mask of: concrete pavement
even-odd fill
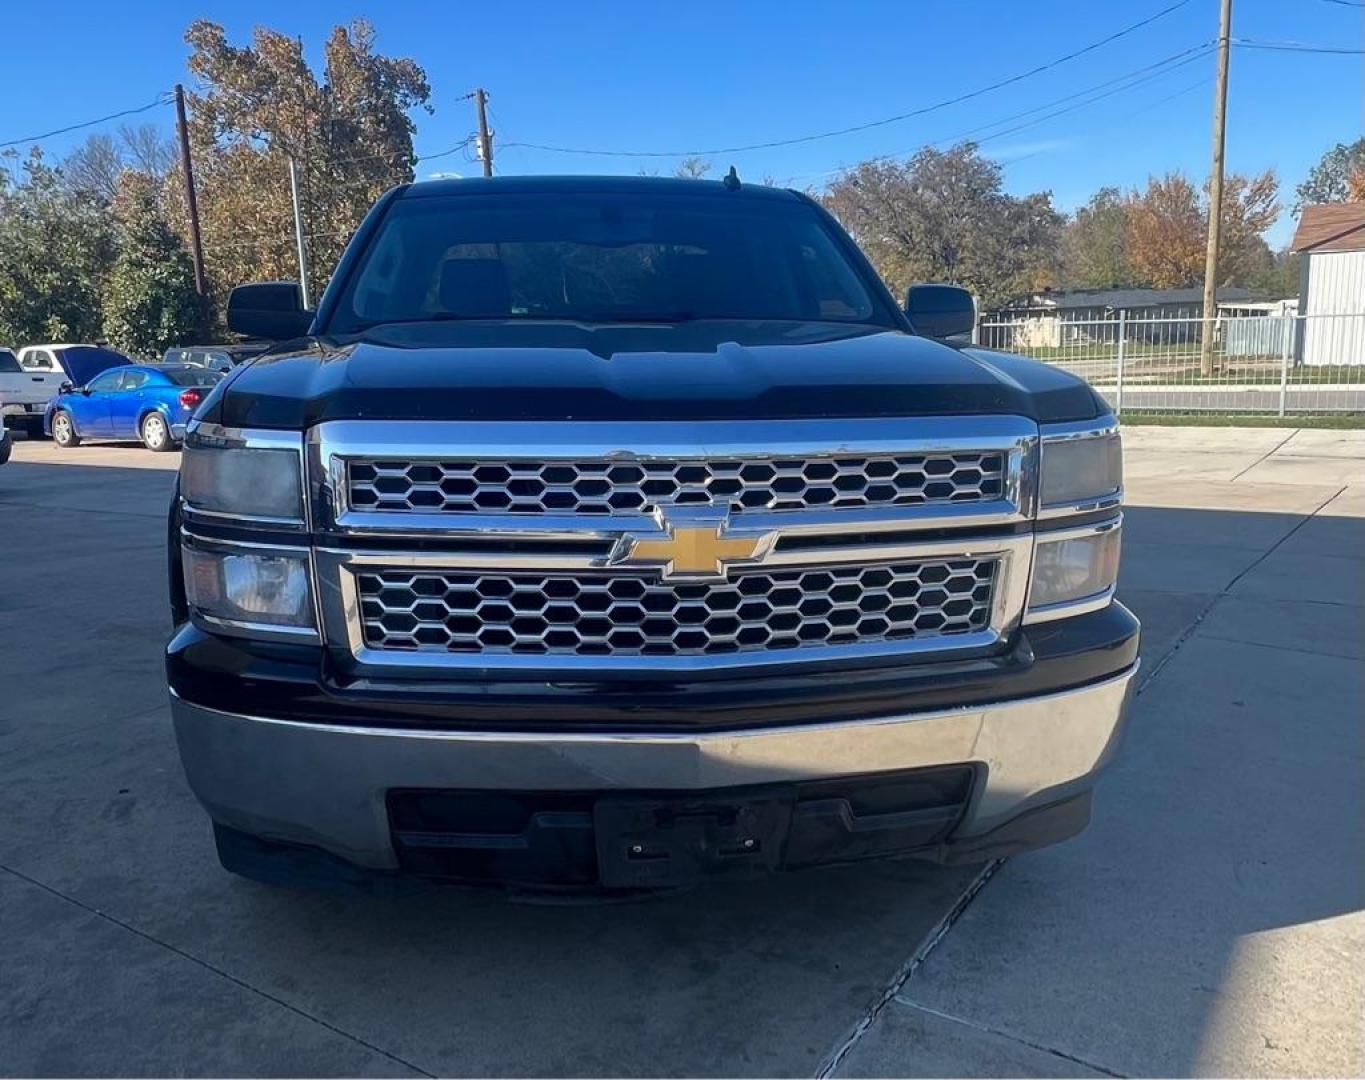
[[[165,632],[162,515],[175,459],[131,448],[17,443],[14,461],[0,470],[0,686],[7,688],[0,716],[0,1074],[808,1074],[1359,1073],[1362,930],[1360,763],[1365,442],[1354,432],[1130,428],[1123,596],[1145,620],[1144,683],[1123,757],[1100,790],[1093,827],[1074,842],[995,867],[946,870],[911,863],[843,868],[614,907],[525,906],[492,894],[445,888],[390,901],[273,890],[234,879],[217,868],[205,819],[185,787],[170,734],[159,660]]]
[[[1123,755],[1100,789],[1093,825],[1076,841],[1004,864],[925,961],[897,989],[838,1066],[839,1075],[1360,1075],[1365,1065],[1361,1013],[1365,992],[1365,808],[1362,804],[1362,688],[1365,684],[1365,438],[1358,432],[1131,427],[1126,433],[1129,501],[1121,593],[1145,620],[1147,665]]]

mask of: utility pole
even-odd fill
[[[483,88],[477,88],[474,92],[477,108],[479,128],[478,141],[478,154],[482,162],[484,176],[490,178],[493,174],[493,151],[491,134],[488,127],[486,111],[487,93]]]
[[[289,172],[296,239],[299,276],[303,308],[311,309],[309,283],[309,277],[302,215],[299,194],[297,166],[292,155],[289,159]]]
[[[197,202],[193,177],[183,86],[177,83],[174,89],[181,160],[188,210],[196,293],[199,297],[202,313],[206,292],[204,261]]]
[[[1213,375],[1214,359],[1214,326],[1223,194],[1226,116],[1232,0],[1221,0],[1219,36],[1217,46],[1217,69],[1214,99],[1211,173],[1209,184],[1207,244],[1203,302],[1203,318],[1201,338],[1201,375]]]

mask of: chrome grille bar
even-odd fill
[[[708,656],[752,651],[891,641],[978,632],[988,629],[999,560],[965,558],[823,568],[741,572],[722,582],[673,584],[638,575],[602,573],[507,573],[374,568],[356,575],[364,643],[371,648],[474,654],[498,653],[531,656]]]
[[[1006,482],[1007,453],[999,450],[832,457],[697,459],[675,461],[635,460],[546,461],[514,459],[428,460],[370,458],[347,461],[347,503],[356,510],[385,513],[498,514],[521,515],[572,514],[599,516],[621,513],[650,514],[664,507],[702,505],[725,509],[734,519],[755,511],[854,510],[939,503],[970,503],[1002,499]]]

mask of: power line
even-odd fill
[[[981,143],[1028,128],[1089,105],[1108,97],[1131,90],[1177,70],[1206,56],[1212,48],[1212,42],[1203,42],[1126,73],[1022,111],[950,136],[930,141],[910,149],[877,156],[871,160],[883,160],[907,155],[925,147],[959,142],[980,132],[999,127],[1079,98],[1084,100],[1005,130],[995,132],[975,141]],[[846,171],[846,166],[815,173],[798,174],[787,179],[795,180],[830,176]]]
[[[151,102],[145,105],[116,112],[91,120],[82,122],[31,136],[0,142],[0,149],[19,145],[36,143],[52,137],[95,126],[120,118],[141,113],[170,103],[172,96],[169,91],[163,91]]]
[[[1336,4],[1340,6],[1355,8],[1365,8],[1365,3],[1360,0],[1325,0],[1325,2]]]
[[[1361,55],[1365,50],[1332,46],[1326,46],[1288,41],[1283,42],[1259,41],[1252,39],[1232,39],[1232,44],[1237,47],[1277,51],[1331,54]]]
[[[1199,80],[1171,94],[1147,103],[1137,108],[1110,119],[1110,123],[1126,120],[1147,112],[1193,91],[1207,86],[1212,80],[1213,76],[1205,76]],[[1015,157],[1010,159],[1010,164],[1037,156],[1046,152],[1049,147]]]
[[[886,118],[838,129],[792,138],[738,146],[668,151],[615,151],[557,146],[527,142],[504,143],[503,146],[516,146],[549,152],[614,157],[665,157],[714,156],[791,146],[859,132],[920,116],[967,101],[1032,77],[1089,53],[1145,27],[1187,4],[1190,0],[1178,0],[1154,14],[1072,52],[1028,70],[957,96]]]

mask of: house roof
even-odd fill
[[[1365,203],[1350,203],[1311,205],[1303,209],[1291,246],[1295,252],[1336,252],[1365,250]]]
[[[1194,304],[1203,304],[1203,291],[1201,287],[1172,289],[1090,289],[1040,292],[1006,305],[1009,308],[1040,308],[1062,310],[1098,307],[1117,309],[1133,309]],[[1250,299],[1255,295],[1250,289],[1226,286],[1216,289],[1216,302],[1223,303]]]

